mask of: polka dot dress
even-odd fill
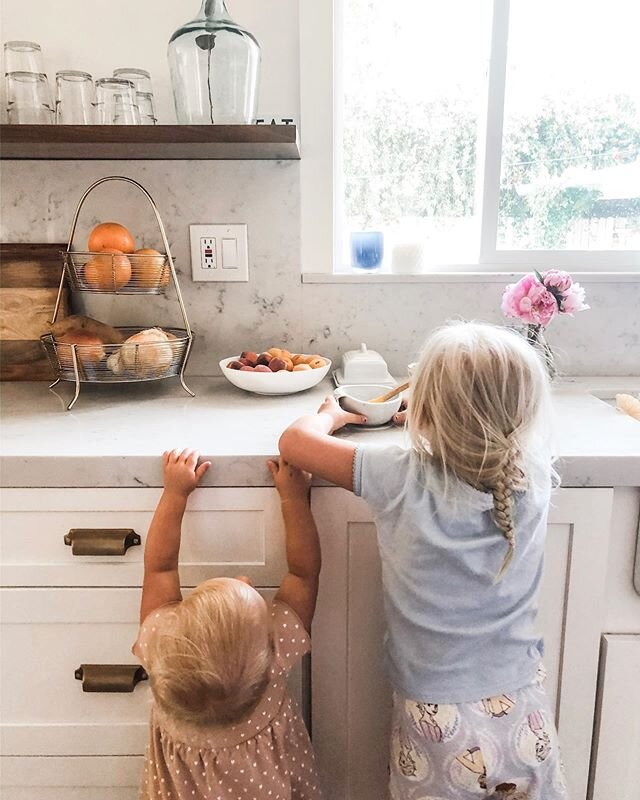
[[[283,603],[277,601],[272,604],[272,631],[275,653],[269,684],[262,699],[249,718],[233,725],[204,728],[174,721],[154,706],[151,713],[150,738],[140,793],[141,800],[271,800],[316,800],[322,797],[310,740],[297,705],[288,693],[286,684],[290,670],[310,649],[310,639],[295,612]],[[135,650],[143,662],[146,641],[161,626],[163,614],[161,610],[151,614],[143,624]]]

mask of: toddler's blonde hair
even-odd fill
[[[452,323],[438,330],[428,339],[414,375],[408,417],[408,427],[413,447],[421,457],[431,459],[440,466],[445,477],[450,472],[473,487],[493,494],[493,514],[495,522],[507,541],[507,552],[495,581],[501,579],[512,560],[516,545],[513,492],[526,486],[525,464],[530,458],[543,457],[543,452],[534,452],[532,436],[543,416],[548,412],[550,392],[547,374],[537,353],[520,335],[505,328],[479,323]]]
[[[147,655],[152,693],[158,706],[172,718],[198,725],[231,723],[250,713],[259,701],[268,682],[273,653],[270,640],[266,605],[253,588],[239,580],[223,578],[208,581],[196,588],[192,594],[175,607],[163,631],[150,641]]]

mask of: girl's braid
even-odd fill
[[[508,449],[506,458],[501,470],[491,489],[494,504],[493,513],[495,523],[503,533],[508,545],[508,549],[495,581],[496,583],[500,581],[508,568],[514,556],[516,547],[515,534],[515,525],[513,517],[513,509],[514,505],[513,490],[522,487],[523,473],[520,465],[521,455],[520,450],[516,442],[512,442]]]

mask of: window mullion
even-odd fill
[[[492,262],[496,252],[500,192],[501,162],[507,62],[510,0],[494,0],[488,82],[480,204],[481,231],[480,240],[480,263]]]

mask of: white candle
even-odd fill
[[[392,252],[392,261],[391,268],[393,273],[400,274],[417,274],[422,272],[424,249],[422,243],[418,242],[405,242],[394,244]]]

